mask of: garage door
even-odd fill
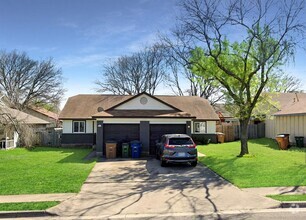
[[[159,139],[160,139],[161,135],[174,133],[179,134],[186,134],[186,124],[151,124],[150,127],[150,154],[153,155],[155,154],[155,141]]]
[[[135,140],[139,140],[139,124],[104,124],[103,129],[103,131],[104,143],[107,141],[114,141],[118,143],[117,147],[118,146],[120,146],[118,150],[118,154],[120,155],[121,145],[124,142],[129,142]],[[105,144],[104,144],[103,149],[104,154],[105,152]]]

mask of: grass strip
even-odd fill
[[[300,195],[267,195],[267,197],[280,201],[286,202],[289,201],[305,201],[306,203],[306,194],[302,194]]]
[[[32,210],[30,211],[37,210],[45,210],[54,206],[58,205],[61,202],[55,201],[49,201],[45,202],[29,202],[11,203],[0,203],[0,211],[23,211]]]

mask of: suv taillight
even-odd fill
[[[196,144],[192,144],[194,145],[188,145],[188,148],[196,148]]]
[[[165,148],[171,149],[175,147],[176,146],[172,145],[165,144]]]

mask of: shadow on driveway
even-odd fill
[[[173,213],[191,213],[195,214],[209,212],[217,213],[224,210],[262,209],[279,206],[279,203],[274,200],[245,192],[234,186],[207,168],[201,165],[194,167],[183,165],[174,165],[166,167],[160,167],[159,161],[152,159],[145,160],[126,160],[98,162],[77,196],[66,201],[55,207],[48,210],[50,212],[62,216],[102,216],[107,217],[131,214],[149,214],[159,215]]]

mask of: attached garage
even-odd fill
[[[102,95],[98,94],[94,95],[79,95],[69,98],[64,108],[61,113],[60,118],[63,122],[63,135],[67,135],[66,143],[75,143],[74,136],[78,136],[78,143],[83,139],[84,135],[95,135],[96,141],[92,141],[92,145],[96,144],[97,154],[99,156],[105,155],[105,143],[109,141],[114,141],[118,143],[118,155],[120,156],[121,143],[135,140],[139,140],[142,144],[142,155],[155,155],[156,142],[162,135],[176,133],[187,134],[191,135],[193,132],[193,122],[205,122],[203,128],[200,132],[207,132],[215,133],[215,122],[220,119],[208,101],[200,97],[194,96],[154,96],[144,92],[137,95]],[[76,133],[72,129],[75,123],[82,125],[82,123],[86,125],[81,127],[86,129],[79,129]]]
[[[104,124],[103,129],[103,144],[104,142],[103,151],[105,155],[105,143],[108,141],[114,141],[118,143],[117,147],[118,146],[122,146],[120,145],[125,142],[129,142],[135,140],[139,140],[139,134],[140,136],[139,128],[139,124]]]
[[[155,153],[156,148],[155,143],[156,145],[156,140],[159,140],[160,137],[165,134],[186,134],[186,124],[151,124],[150,127],[150,155],[154,155]]]

